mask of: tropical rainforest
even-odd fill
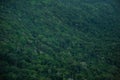
[[[0,0],[0,80],[120,80],[120,8],[120,0]]]

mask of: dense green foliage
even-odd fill
[[[119,61],[120,55],[120,9],[119,0],[1,0],[0,5],[0,80],[120,80],[120,59]]]

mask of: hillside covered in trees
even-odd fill
[[[120,80],[120,8],[120,4],[119,0],[0,0],[0,80]]]

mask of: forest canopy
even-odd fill
[[[0,80],[119,80],[120,74],[120,16],[120,5],[119,0],[1,0],[0,3]]]

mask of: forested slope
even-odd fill
[[[120,59],[119,61],[120,55],[120,9],[119,0],[1,0],[0,3],[0,80],[119,80],[120,74]]]

